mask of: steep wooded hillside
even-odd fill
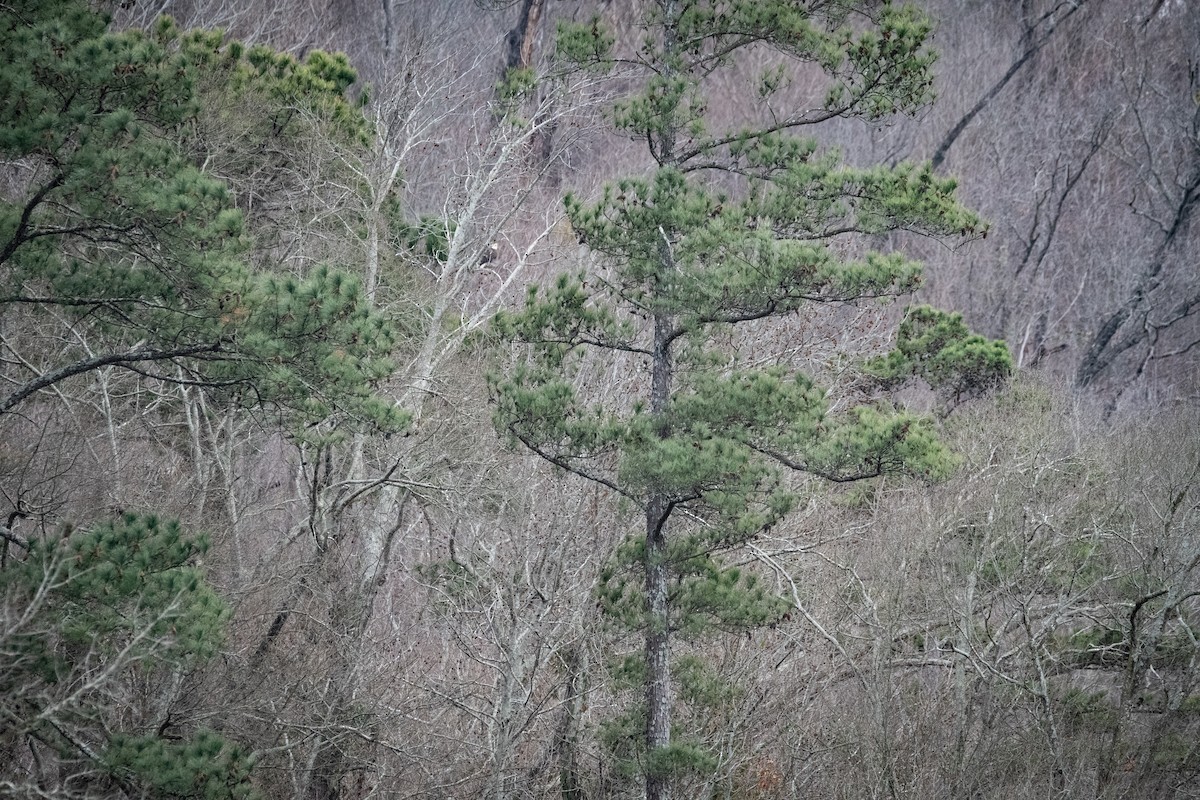
[[[879,0],[133,0],[0,3],[0,628],[0,796],[39,798],[592,798],[629,797],[1200,798],[1200,269],[1200,6],[1190,0],[920,0],[922,15]]]
[[[821,143],[841,147],[856,164],[931,159],[938,170],[961,181],[963,200],[991,223],[987,239],[953,251],[930,247],[928,298],[964,311],[974,326],[1011,342],[1019,365],[1048,370],[1114,408],[1195,395],[1200,291],[1192,259],[1198,235],[1192,221],[1199,183],[1200,10],[1186,0],[1106,2],[932,0],[922,4],[935,21],[937,104],[916,114],[875,125],[835,120],[820,133]],[[261,11],[252,4],[190,3],[153,4],[190,24],[219,25],[296,53],[315,46],[346,50],[361,72],[381,90],[436,65],[465,71],[457,90],[485,94],[509,66],[534,64],[548,56],[557,22],[599,17],[616,31],[630,31],[641,12],[638,2],[587,2],[583,0],[513,0],[509,2],[383,2],[278,4]],[[615,157],[636,168],[636,152],[615,142],[600,146],[577,147],[562,174],[567,186],[590,188]],[[715,106],[737,106],[735,77],[709,95]],[[795,98],[803,103],[805,75],[797,75]],[[743,62],[743,70],[760,70],[769,60]]]

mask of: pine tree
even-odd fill
[[[226,186],[194,162],[189,151],[200,116],[196,85],[201,71],[227,74],[234,91],[286,94],[338,122],[350,136],[365,136],[366,124],[344,94],[354,75],[343,59],[322,55],[303,66],[263,48],[221,47],[219,35],[183,34],[165,17],[153,31],[108,31],[108,20],[78,0],[8,3],[0,12],[0,153],[11,188],[0,202],[0,319],[29,331],[0,403],[2,414],[44,390],[103,367],[116,366],[162,381],[200,385],[246,407],[282,409],[308,423],[342,406],[365,423],[394,428],[403,424],[403,415],[370,392],[371,384],[389,371],[390,326],[367,309],[359,282],[328,266],[299,277],[255,270],[245,263],[249,234]]]
[[[878,393],[834,414],[829,393],[803,374],[781,368],[745,368],[726,346],[740,326],[777,321],[820,304],[852,304],[908,294],[921,285],[921,265],[899,253],[869,250],[897,230],[937,237],[972,237],[986,230],[981,220],[954,200],[954,181],[935,175],[927,164],[855,169],[797,131],[836,117],[880,118],[914,111],[932,100],[930,22],[911,7],[866,1],[811,4],[782,0],[659,0],[649,5],[643,40],[622,49],[598,22],[560,27],[557,52],[566,69],[616,70],[637,89],[613,108],[615,128],[645,143],[654,165],[649,175],[618,179],[592,204],[568,195],[565,209],[578,238],[608,265],[604,273],[561,277],[548,290],[532,286],[523,310],[496,318],[498,335],[525,344],[523,361],[491,382],[497,430],[553,464],[607,487],[640,512],[639,528],[601,577],[600,602],[617,620],[644,633],[643,659],[628,669],[644,684],[644,706],[631,718],[642,731],[639,759],[650,800],[669,797],[674,775],[707,766],[705,754],[673,735],[672,638],[770,623],[786,613],[786,604],[719,556],[777,524],[794,505],[789,472],[840,483],[899,473],[932,480],[948,474],[954,460],[939,443],[931,420],[896,408]],[[1006,346],[969,333],[959,318],[922,307],[911,311],[897,352],[862,365],[884,385],[919,377],[955,396],[984,388],[1009,371]],[[706,79],[737,64],[740,51],[767,46],[780,57],[747,92],[758,104],[742,127],[719,128],[710,121]],[[579,395],[571,380],[586,353],[598,351],[634,356],[650,378],[624,408],[613,408]],[[795,65],[819,66],[829,81],[823,100],[813,111],[792,111],[779,106]]]
[[[81,0],[6,3],[0,9],[0,303],[1,348],[0,424],[46,418],[38,399],[52,390],[89,401],[87,378],[96,371],[117,366],[139,383],[128,395],[142,401],[145,387],[155,394],[154,413],[171,415],[179,398],[163,385],[199,387],[227,407],[270,413],[307,438],[343,427],[395,430],[406,417],[372,387],[389,373],[393,328],[369,308],[359,281],[330,266],[281,271],[271,235],[249,228],[222,171],[283,169],[283,153],[319,121],[351,142],[364,143],[371,129],[348,90],[356,77],[343,57],[313,52],[303,63],[265,48],[246,48],[215,33],[183,33],[166,17],[151,31],[109,31],[109,20]],[[255,759],[228,738],[176,717],[183,702],[174,693],[194,668],[221,648],[228,609],[195,564],[206,543],[151,515],[96,521],[58,536],[14,530],[23,508],[17,504],[0,536],[0,786],[29,795],[248,798],[258,796],[248,776]],[[246,149],[213,157],[204,138],[208,123],[235,104],[244,113],[260,97],[250,144],[271,156],[253,164]],[[220,90],[231,106],[204,107]],[[80,513],[65,502],[58,513]]]
[[[0,737],[0,774],[6,787],[20,797],[51,778],[42,761],[58,764],[62,775],[70,775],[71,796],[101,796],[118,788],[124,795],[159,798],[192,797],[214,800],[251,800],[259,796],[248,778],[253,761],[239,746],[210,731],[177,729],[168,713],[150,733],[130,721],[139,713],[120,702],[131,686],[211,658],[222,646],[229,609],[194,563],[207,550],[207,538],[187,536],[178,524],[149,516],[126,515],[83,531],[64,530],[63,536],[29,542],[25,558],[0,568],[0,703],[5,725]],[[16,756],[20,750],[34,754],[34,762]]]

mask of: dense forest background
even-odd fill
[[[639,634],[617,623],[606,599],[637,514],[627,500],[497,435],[497,380],[524,362],[520,344],[496,334],[495,314],[520,310],[528,287],[582,272],[601,283],[614,273],[567,216],[564,195],[597,202],[605,183],[651,171],[644,141],[612,127],[611,101],[633,87],[632,75],[558,68],[554,36],[562,23],[612,32],[617,55],[636,52],[649,2],[610,0],[155,1],[99,5],[59,2],[1,4],[0,201],[0,795],[16,797],[615,797],[641,794]],[[1189,0],[921,0],[931,19],[935,102],[875,119],[836,115],[803,131],[856,168],[928,161],[981,221],[959,236],[932,236],[899,227],[866,235],[870,247],[897,247],[925,262],[924,284],[897,303],[862,300],[762,323],[721,342],[746,363],[813,375],[835,414],[862,400],[868,361],[889,352],[910,303],[960,311],[972,330],[1007,343],[1016,369],[1000,386],[945,392],[917,380],[886,400],[925,416],[955,462],[938,480],[887,473],[844,482],[787,477],[796,507],[725,556],[782,605],[763,625],[727,626],[676,642],[677,728],[704,756],[674,776],[676,797],[1200,797],[1200,272],[1200,228],[1200,10]],[[774,110],[820,105],[824,74],[753,47],[702,84],[712,124],[742,118],[767,78]],[[622,410],[647,381],[634,353],[584,359],[568,377],[574,390]]]

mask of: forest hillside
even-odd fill
[[[0,5],[0,790],[2,798],[824,798],[1200,798],[1200,227],[1200,9],[1190,0],[289,0],[18,0]]]

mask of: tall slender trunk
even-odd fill
[[[667,579],[665,561],[665,524],[655,524],[656,518],[663,523],[661,499],[650,502],[647,512],[646,587],[648,620],[645,645],[646,675],[646,740],[648,756],[652,757],[656,751],[668,747],[670,743],[671,701],[671,681],[669,657],[669,632],[667,614]],[[648,800],[667,800],[670,796],[670,784],[668,776],[659,773],[657,769],[649,768],[646,775],[646,793]]]
[[[382,8],[384,15],[384,29],[383,33],[384,43],[385,71],[394,64],[396,52],[396,36],[395,13],[392,0],[381,0]]]
[[[963,787],[972,782],[967,770],[969,757],[968,750],[972,725],[973,709],[969,702],[970,686],[964,654],[971,652],[972,643],[970,638],[975,612],[974,605],[977,576],[977,572],[973,570],[968,575],[959,624],[957,639],[958,658],[956,659],[953,673],[954,677],[957,719],[957,731],[954,751],[955,755],[954,763],[955,767],[951,796],[958,797],[964,795]]]
[[[672,776],[654,762],[655,753],[670,746],[671,703],[670,632],[668,593],[667,521],[671,511],[668,499],[656,491],[652,491],[646,505],[645,585],[647,620],[645,647],[646,677],[645,687],[647,756],[650,760],[646,774],[646,800],[670,800],[672,786]],[[658,436],[664,439],[671,434],[665,418],[671,394],[673,365],[671,349],[674,321],[669,314],[659,311],[655,315],[650,409],[659,421]],[[665,231],[660,227],[659,258],[660,280],[669,282],[675,267],[671,244]],[[668,126],[655,134],[659,163],[668,164],[674,159],[675,131]],[[669,0],[663,9],[666,22],[664,50],[670,52],[675,49],[677,4]],[[653,286],[652,294],[657,295],[658,286]]]
[[[645,693],[646,707],[646,741],[648,757],[670,744],[671,705],[670,636],[668,611],[667,522],[670,511],[667,499],[658,493],[651,493],[646,505],[645,590],[647,611],[645,649],[646,673]],[[671,390],[672,362],[670,349],[671,319],[665,315],[657,315],[655,321],[654,355],[652,369],[651,410],[656,416],[666,412]],[[670,778],[651,767],[646,774],[646,795],[649,800],[670,800]],[[670,434],[664,423],[657,432],[661,438]]]
[[[587,652],[583,645],[569,648],[564,657],[566,678],[563,690],[563,705],[562,718],[556,738],[556,745],[560,778],[559,783],[562,800],[585,800],[579,765],[579,733],[588,669]]]

